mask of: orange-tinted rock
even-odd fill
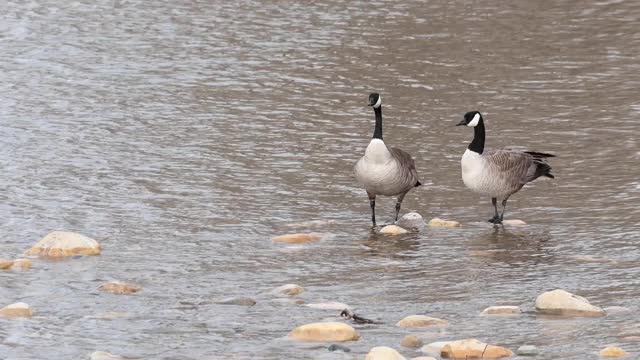
[[[3,269],[8,269],[13,265],[13,261],[5,259],[1,259],[0,257],[0,269],[5,270]]]
[[[482,311],[481,315],[492,315],[517,314],[521,313],[521,311],[520,307],[516,306],[492,306],[487,308]]]
[[[272,242],[287,243],[296,244],[312,242],[321,239],[322,235],[315,233],[296,233],[294,234],[290,234],[277,236],[272,238]]]
[[[303,287],[296,284],[285,284],[273,290],[273,292],[277,295],[282,295],[293,296],[298,295],[304,292],[304,288]]]
[[[447,228],[458,227],[462,225],[457,221],[445,220],[438,218],[434,218],[429,221],[428,226],[431,227],[449,227]]]
[[[17,259],[12,262],[11,268],[14,269],[24,269],[22,270],[30,269],[32,266],[32,261],[28,259],[24,259],[20,258],[22,259]]]
[[[444,346],[441,351],[441,357],[455,359],[470,359],[474,358],[491,359],[513,356],[513,352],[506,348],[498,346],[490,345],[481,342],[475,339],[464,339],[466,340],[453,341]]]
[[[313,323],[300,326],[296,328],[287,335],[290,337],[298,340],[309,341],[317,341],[321,342],[338,341],[354,341],[359,339],[359,335],[354,328],[347,324],[338,322],[327,322],[325,323]]]
[[[388,225],[383,227],[380,231],[380,233],[390,235],[395,235],[408,233],[408,230],[396,225]]]
[[[28,304],[20,302],[19,303],[15,303],[7,306],[1,309],[0,310],[0,316],[11,317],[30,317],[33,315],[33,311]]]
[[[392,348],[383,346],[373,347],[375,348],[370,349],[369,353],[366,355],[365,360],[406,360],[402,355]]]
[[[118,281],[111,281],[101,285],[98,289],[101,291],[114,294],[132,294],[137,292],[143,289],[139,286],[134,284]]]
[[[95,240],[83,235],[77,233],[61,231],[54,231],[47,235],[31,248],[24,253],[27,255],[49,257],[65,257],[77,255],[96,255],[100,254],[100,245]]]
[[[419,348],[423,346],[423,342],[418,336],[414,335],[406,335],[401,342],[401,346],[412,348]]]
[[[623,357],[627,355],[627,353],[622,349],[618,347],[614,346],[608,346],[600,351],[599,354],[602,357],[610,357],[614,358]]]

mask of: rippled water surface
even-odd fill
[[[0,3],[0,200],[1,257],[13,259],[51,230],[71,230],[94,237],[103,245],[103,255],[54,262],[37,260],[28,272],[0,272],[0,305],[27,301],[37,313],[32,319],[0,319],[0,359],[83,359],[96,349],[140,359],[296,358],[357,359],[375,345],[393,346],[409,358],[420,354],[398,344],[411,331],[394,326],[404,315],[423,314],[449,319],[449,327],[424,330],[433,341],[474,337],[514,349],[525,344],[537,345],[543,352],[539,359],[595,359],[603,346],[616,343],[636,356],[640,353],[640,249],[640,148],[637,138],[640,127],[640,4],[636,1],[325,1],[321,2],[257,1],[30,0]],[[412,153],[424,184],[407,195],[402,211],[419,211],[427,220],[435,216],[461,221],[464,226],[389,237],[370,233],[368,200],[350,172],[373,134],[373,114],[365,100],[371,90],[384,94],[385,140]],[[493,214],[489,200],[469,192],[461,182],[459,159],[472,135],[468,128],[453,127],[466,111],[478,109],[485,114],[488,147],[522,146],[559,155],[552,162],[556,180],[538,180],[511,198],[506,218],[526,220],[528,226],[495,228],[485,221]],[[300,344],[285,340],[287,332],[304,323],[339,319],[338,312],[317,310],[276,300],[270,289],[289,282],[305,286],[304,302],[341,301],[383,325],[356,326],[362,336],[347,354],[328,352],[326,344]],[[623,306],[631,311],[594,319],[558,319],[535,316],[533,304],[537,294],[556,288],[569,290],[602,307]],[[328,233],[320,242],[296,246],[273,244],[271,236],[298,231]],[[130,297],[98,293],[98,285],[113,278],[142,284],[143,291]],[[508,318],[478,317],[479,311],[490,305],[520,305],[526,313]],[[216,305],[214,300],[229,296],[250,296],[258,299],[254,307]],[[393,213],[393,199],[378,198],[378,221],[389,224]],[[125,312],[125,318],[101,319],[104,312]]]

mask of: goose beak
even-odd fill
[[[455,125],[457,126],[461,126],[466,125],[466,120],[464,119],[462,120],[457,124]]]

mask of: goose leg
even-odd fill
[[[371,217],[373,227],[377,226],[376,225],[375,214],[375,201],[376,195],[369,192],[367,192],[371,209],[372,214]]]
[[[398,196],[395,208],[395,220],[397,223],[399,214],[401,208],[401,204],[407,192],[404,192]]]
[[[494,217],[488,220],[490,223],[494,223],[495,224],[500,222],[501,221],[500,216],[498,212],[497,205],[497,198],[491,198],[495,213]]]
[[[502,212],[497,223],[500,224],[502,223],[504,214],[506,208],[506,204],[509,197],[508,195],[502,202]]]

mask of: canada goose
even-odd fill
[[[495,216],[487,221],[498,225],[502,223],[507,201],[510,196],[517,192],[527,183],[532,181],[541,176],[555,178],[550,172],[551,168],[546,162],[546,158],[556,156],[551,154],[529,151],[505,150],[484,150],[485,130],[482,114],[478,111],[466,112],[463,120],[455,126],[465,125],[474,128],[474,137],[461,159],[462,178],[465,185],[474,192],[491,197],[495,212]],[[502,213],[498,215],[497,204],[497,199],[502,199]]]
[[[377,195],[392,196],[398,195],[395,210],[395,221],[397,221],[402,202],[406,194],[414,187],[420,186],[414,160],[407,152],[397,148],[389,147],[384,143],[382,133],[382,103],[381,96],[377,93],[371,93],[368,99],[368,105],[373,107],[376,121],[373,137],[368,146],[363,157],[357,162],[354,168],[355,177],[367,192],[372,213],[372,224],[376,227],[375,212],[375,200]]]

